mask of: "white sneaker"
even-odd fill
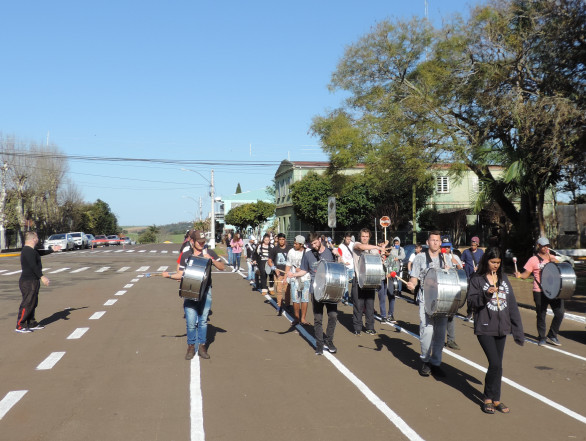
[[[15,332],[22,333],[32,333],[33,331],[31,329],[27,328],[19,328],[21,329],[16,328],[15,331]]]

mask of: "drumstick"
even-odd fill
[[[162,272],[160,273],[147,273],[146,272],[145,277],[149,278],[148,277],[162,276]],[[170,272],[167,274],[172,275],[170,274],[175,274],[175,272]]]
[[[392,278],[396,278],[406,284],[408,283],[408,282],[401,278],[396,275],[398,274],[394,271],[393,270],[390,274],[390,275]]]
[[[513,259],[515,270],[515,274],[518,273],[517,264],[517,258],[515,257],[513,257]]]

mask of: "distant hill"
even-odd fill
[[[180,222],[171,224],[163,225],[156,225],[162,235],[185,234],[186,231],[191,228],[193,224],[190,222]],[[122,226],[121,228],[126,231],[130,234],[139,234],[148,228],[148,226]]]

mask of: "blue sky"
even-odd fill
[[[239,182],[244,192],[269,186],[280,160],[316,161],[327,160],[319,148],[318,140],[307,133],[313,117],[340,105],[343,96],[328,92],[329,79],[345,49],[383,19],[424,17],[425,1],[393,1],[301,0],[287,4],[273,1],[106,1],[91,3],[75,1],[20,1],[1,3],[0,50],[2,68],[0,72],[0,132],[27,141],[54,143],[67,155],[203,161],[271,161],[275,164],[261,167],[213,165],[217,195],[226,196],[233,194]],[[207,182],[197,174],[181,171],[179,165],[79,160],[70,160],[68,176],[88,203],[100,198],[108,203],[122,225],[157,225],[194,219],[200,211],[193,199],[204,198],[204,216],[210,210]],[[428,0],[428,18],[437,24],[457,12],[465,15],[473,2],[460,0]],[[188,167],[210,178],[210,165],[196,165]]]

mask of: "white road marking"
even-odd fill
[[[132,253],[136,251],[137,250],[128,250],[125,252]]]
[[[91,267],[83,267],[78,269],[77,269],[73,271],[70,272],[72,273],[78,273],[86,270],[90,268]]]
[[[72,332],[67,338],[68,339],[79,339],[90,329],[88,328],[78,328]]]
[[[117,301],[117,299],[111,299],[107,300],[104,304],[104,306],[109,306],[114,305]]]
[[[502,381],[527,394],[537,399],[559,411],[586,424],[586,417],[573,411],[558,403],[545,397],[544,396],[525,387],[503,376]],[[443,353],[451,356],[479,370],[484,373],[486,373],[487,369],[478,364],[459,355],[449,350],[444,348]],[[404,332],[413,337],[419,339],[419,336],[397,325],[391,325],[403,332]]]
[[[65,354],[65,352],[53,352],[42,362],[37,366],[36,370],[49,370],[53,368],[60,360]]]
[[[60,269],[49,272],[49,274],[53,274],[62,272],[67,270],[71,268],[62,268]]]
[[[101,318],[106,312],[107,311],[98,311],[100,312],[96,312],[88,319],[91,320],[97,320]]]
[[[134,283],[138,282],[140,280],[137,278],[133,279],[132,278],[131,282]]]
[[[8,392],[4,398],[0,402],[0,421],[5,416],[12,407],[20,401],[28,391],[26,390],[20,390],[18,391],[12,391]]]
[[[155,253],[158,251],[155,250],[151,250],[150,253]]]
[[[8,271],[6,270],[0,270],[0,273]]]
[[[205,435],[203,421],[203,404],[201,388],[199,357],[196,355],[191,361],[190,396],[190,409],[191,431],[191,441],[201,441],[205,440]]]
[[[142,266],[135,271],[137,272],[143,272],[147,271],[150,267],[151,266]]]
[[[22,272],[22,270],[18,270],[18,271],[9,272],[2,275],[10,275],[17,274]]]
[[[175,250],[171,252],[173,253],[171,254],[179,254],[179,251]]]
[[[168,253],[168,251],[166,250],[162,250],[161,253],[164,254]]]
[[[158,268],[157,271],[158,272],[166,271],[169,267],[167,266],[162,266]]]
[[[423,441],[423,439],[397,414],[367,386],[347,368],[334,356],[325,350],[324,355],[347,379],[351,381],[366,398],[382,413],[411,441]],[[315,338],[310,335],[300,324],[295,327],[301,335],[315,347],[316,345]],[[265,297],[277,310],[277,305],[270,295],[265,295]],[[285,311],[285,318],[292,322],[292,317]]]
[[[113,251],[116,253],[124,252],[124,250],[115,250],[117,251]]]
[[[103,267],[98,270],[94,272],[103,272],[107,271],[110,267]]]
[[[133,287],[133,284],[128,284],[123,287],[123,288],[127,289]]]
[[[146,252],[146,250],[140,250],[137,252],[142,253]]]
[[[119,272],[124,272],[128,270],[129,269],[131,268],[129,267],[123,267],[118,270],[117,271],[117,272],[121,273]]]
[[[104,250],[101,252],[105,253],[109,253],[113,251],[114,250]]]
[[[144,274],[141,274],[136,276],[139,278],[145,277],[144,276]]]
[[[121,290],[117,292],[116,291],[115,295],[118,296],[124,295],[127,291],[123,290]]]

